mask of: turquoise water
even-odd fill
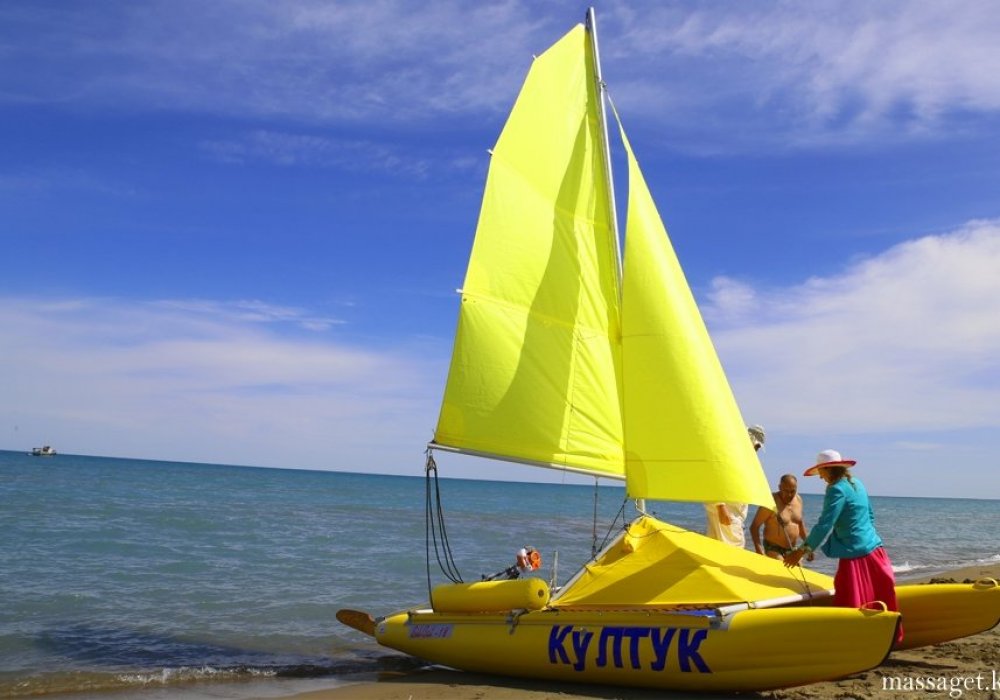
[[[74,691],[99,694],[113,689],[148,698],[164,693],[204,697],[244,697],[295,692],[310,682],[328,686],[358,674],[414,668],[417,662],[384,649],[334,619],[342,606],[385,614],[426,600],[424,478],[406,477],[191,464],[62,455],[45,459],[0,450],[0,698]],[[441,479],[440,485],[453,554],[466,581],[511,565],[515,549],[527,543],[540,549],[548,572],[558,554],[558,580],[565,582],[590,555],[594,544],[595,487]],[[884,498],[873,499],[880,530],[901,578],[1000,559],[996,530],[1000,501]],[[700,505],[652,503],[648,507],[663,519],[696,530],[703,529],[704,515]],[[624,500],[621,488],[603,487],[598,490],[598,545]],[[805,495],[807,520],[819,515],[820,497]],[[831,572],[831,563],[820,558],[816,568]]]

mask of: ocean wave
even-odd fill
[[[175,688],[205,684],[272,679],[300,679],[345,678],[368,674],[409,672],[423,667],[425,663],[413,658],[391,653],[348,659],[333,659],[329,663],[284,665],[186,666],[121,672],[88,670],[44,673],[9,681],[0,680],[0,698],[33,697],[66,693],[142,690],[153,688]]]
[[[926,565],[916,564],[912,564],[908,561],[901,564],[894,564],[892,567],[894,574],[906,574],[921,571],[930,568]]]
[[[947,562],[930,564],[918,563],[914,564],[907,560],[900,564],[893,564],[893,574],[907,578],[914,578],[918,576],[924,576],[942,574],[972,567],[987,565],[995,565],[1000,563],[1000,553],[992,556],[966,560],[952,560]]]

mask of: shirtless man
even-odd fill
[[[801,497],[797,493],[797,478],[793,475],[787,474],[781,477],[778,491],[773,493],[776,510],[759,507],[749,528],[756,552],[773,558],[780,559],[795,548],[800,540],[804,541],[807,534],[803,518],[803,505]],[[760,538],[760,526],[764,527],[763,544]]]

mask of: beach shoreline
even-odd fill
[[[878,700],[917,694],[948,698],[1000,698],[1000,628],[995,627],[990,631],[939,645],[892,653],[880,667],[845,678],[783,690],[736,694],[699,694],[698,698],[766,698],[776,700],[834,700],[842,698],[870,698]],[[686,697],[690,694],[657,690],[538,681],[478,674],[434,667],[407,673],[382,673],[375,678],[287,696],[296,700],[590,700],[598,699],[643,700]],[[974,581],[989,578],[1000,581],[1000,562],[958,569],[906,583],[938,583]]]

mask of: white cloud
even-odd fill
[[[1000,75],[985,68],[1000,62],[1000,13],[991,2],[967,0],[945,6],[930,2],[865,2],[761,3],[660,6],[614,13],[616,41],[608,77],[631,115],[635,106],[659,113],[661,121],[677,129],[697,132],[707,126],[717,136],[735,130],[726,140],[744,139],[744,146],[780,147],[920,137],[935,133],[952,136],[971,114],[995,115],[1000,108]]]
[[[972,222],[951,233],[912,240],[873,257],[852,263],[835,276],[812,279],[789,289],[752,290],[747,284],[721,280],[706,315],[716,326],[715,339],[752,414],[766,414],[792,432],[811,433],[826,431],[866,433],[1000,428],[1000,274],[1000,221]],[[745,290],[734,296],[730,289]]]
[[[0,322],[7,330],[0,339],[0,386],[5,400],[0,411],[0,444],[20,450],[45,441],[66,452],[214,462],[369,471],[392,471],[408,458],[416,464],[434,423],[443,370],[436,355],[416,346],[385,352],[341,344],[326,334],[284,334],[279,330],[310,317],[302,311],[262,304],[176,301],[136,303],[102,299],[43,300],[0,298]]]
[[[856,7],[838,22],[812,33],[817,41],[803,66],[809,68],[812,79],[807,83],[815,117],[829,120],[844,112],[847,100],[856,95],[861,103],[854,118],[859,122],[882,121],[901,122],[917,129],[933,124],[949,112],[968,110],[995,112],[1000,106],[1000,80],[996,74],[982,68],[1000,61],[1000,47],[994,39],[1000,27],[1000,14],[991,3],[965,2],[946,7],[936,3],[918,2]]]
[[[849,263],[835,275],[812,278],[788,288],[762,288],[747,281],[717,280],[704,312],[746,421],[764,423],[770,437],[763,461],[772,482],[785,472],[801,473],[820,449],[833,448],[859,460],[859,473],[874,494],[1000,498],[1000,483],[995,476],[995,456],[1000,449],[1000,280],[1000,221],[975,221],[949,233],[913,239],[874,256]],[[818,493],[821,485],[806,479],[804,490]]]

